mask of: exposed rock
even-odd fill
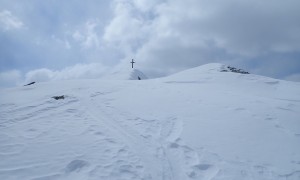
[[[227,68],[220,71],[223,72],[231,72],[243,74],[250,74],[250,73],[241,69],[236,68],[231,66],[227,66]]]
[[[30,82],[32,83],[29,83],[23,86],[27,86],[35,84],[35,82]]]
[[[64,99],[66,97],[63,95],[59,96],[55,96],[51,97],[54,98],[56,100]]]

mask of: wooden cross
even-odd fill
[[[132,64],[132,69],[133,67],[134,62],[135,63],[133,59],[132,60],[130,63]]]

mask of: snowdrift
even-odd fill
[[[143,81],[127,81],[142,76],[139,71],[133,70],[129,73],[115,73],[110,79],[65,81],[45,83],[39,83],[29,86],[6,89],[0,91],[0,179],[10,180],[21,179],[76,179],[127,180],[131,179],[156,180],[187,180],[191,179],[238,180],[295,180],[300,178],[300,83],[284,81],[251,74],[243,74],[225,71],[228,67],[221,64],[209,64],[181,72],[167,77]],[[53,97],[65,97],[57,100]]]

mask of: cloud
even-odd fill
[[[56,73],[48,69],[44,68],[43,69],[39,69],[27,72],[25,77],[26,77],[25,81],[26,83],[33,82],[45,82],[49,81],[54,77]]]
[[[71,66],[65,68],[60,70],[52,70],[47,68],[43,68],[32,70],[28,72],[23,75],[20,71],[16,70],[6,71],[0,73],[0,87],[10,87],[17,86],[25,84],[32,82],[46,82],[63,80],[82,79],[92,79],[101,78],[108,74],[112,72],[112,69],[100,63],[90,63],[88,64],[78,64]]]
[[[0,12],[0,27],[3,31],[7,31],[11,30],[18,29],[22,28],[24,26],[23,22],[22,22],[9,11],[8,10],[4,10]]]
[[[0,87],[9,87],[17,85],[21,82],[22,78],[22,75],[20,71],[16,70],[10,70],[12,71],[1,72],[0,75]]]
[[[44,82],[61,80],[80,79],[90,79],[99,78],[106,74],[108,70],[108,68],[99,63],[92,63],[90,64],[77,64],[73,66],[68,67],[58,71],[56,70],[52,70],[44,68],[30,71],[25,75],[25,83],[28,83],[33,81],[36,82]]]
[[[131,56],[147,39],[149,32],[150,26],[148,19],[144,16],[144,13],[139,11],[136,6],[135,1],[139,6],[144,8],[141,10],[146,10],[146,6],[143,3],[146,1],[137,1],[119,0],[115,0],[113,11],[115,16],[114,17],[109,24],[105,27],[105,31],[103,35],[103,40],[110,45],[120,49],[125,56]]]
[[[286,77],[284,79],[289,81],[293,81],[300,82],[300,73],[296,74],[293,74]]]
[[[227,1],[217,0],[212,1],[208,0],[199,1],[195,0],[190,0],[184,1],[176,0],[158,1],[152,2],[150,8],[146,8],[149,2],[143,0],[137,1],[116,0],[114,4],[115,17],[107,27],[104,36],[106,41],[115,45],[125,52],[126,59],[130,59],[133,55],[139,61],[145,65],[148,72],[159,75],[173,72],[211,62],[216,62],[227,63],[251,70],[261,66],[262,70],[257,73],[272,76],[278,76],[278,72],[266,71],[262,69],[272,68],[273,64],[269,59],[281,57],[283,63],[292,65],[296,59],[299,59],[299,55],[291,58],[292,54],[297,54],[300,50],[300,37],[298,32],[300,25],[298,22],[300,18],[299,8],[300,2],[296,0],[288,0],[284,2],[279,0],[272,1],[268,0],[263,2],[257,0],[251,1],[247,1],[231,0]],[[286,73],[291,69],[284,69],[277,69]],[[296,64],[299,72],[299,64]]]
[[[51,69],[60,69],[80,63],[95,63],[100,62],[106,64],[116,64],[119,60],[119,53],[112,49],[107,48],[103,48],[102,35],[104,31],[104,27],[109,23],[111,15],[110,8],[111,0],[105,0],[101,1],[95,0],[88,0],[84,2],[79,0],[74,0],[61,2],[55,1],[37,1],[33,0],[13,2],[8,0],[1,0],[0,7],[7,10],[1,12],[0,29],[0,71],[6,71],[12,69],[17,69],[25,72],[34,69],[38,69],[44,67]],[[20,31],[1,31],[2,28],[25,27]],[[7,21],[7,19],[12,19],[15,21]]]
[[[100,39],[95,29],[97,28],[98,24],[96,21],[92,20],[88,20],[83,27],[82,30],[76,30],[72,35],[73,39],[81,44],[82,48],[87,49],[88,49],[93,47],[97,49],[100,47]]]

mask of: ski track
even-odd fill
[[[10,110],[1,112],[1,117],[2,121],[0,122],[0,126],[4,126],[8,124],[13,124],[20,121],[25,121],[32,118],[38,117],[48,111],[62,110],[61,109],[62,107],[74,103],[78,102],[76,101],[78,100],[73,97],[68,97],[68,101],[61,103],[56,103],[55,100],[50,99],[48,100],[44,100],[44,102],[40,103],[32,103],[29,105],[23,105],[23,107],[13,108],[13,107],[8,109]],[[18,114],[18,116],[14,118],[10,118],[11,114]],[[9,118],[5,118],[8,117],[10,117]]]
[[[140,166],[140,168],[144,168],[145,165],[150,174],[145,176],[149,176],[150,179],[161,179],[160,174],[155,167],[151,167],[151,165],[153,161],[153,155],[149,154],[146,148],[151,148],[152,143],[150,143],[144,138],[133,131],[128,127],[121,126],[117,121],[116,119],[119,118],[124,118],[122,117],[117,117],[109,112],[109,100],[106,100],[106,102],[103,98],[102,101],[104,105],[104,107],[97,106],[92,108],[89,108],[86,112],[92,117],[96,120],[102,120],[107,127],[108,125],[108,129],[114,132],[110,132],[110,134],[112,134],[118,138],[116,139],[122,139],[123,142],[129,147],[131,151],[132,151],[139,156],[138,157],[142,159],[142,164],[143,162],[144,166]],[[88,102],[83,103],[83,106],[88,107],[87,103],[90,101],[86,101]],[[156,163],[154,163],[158,165],[160,164]],[[142,154],[142,153],[146,153],[147,154]]]
[[[104,124],[108,125],[110,130],[116,130],[111,134],[114,134],[123,140],[134,153],[139,157],[141,162],[144,166],[145,171],[151,173],[143,176],[147,177],[151,179],[179,180],[184,179],[212,179],[218,171],[218,168],[212,165],[199,162],[198,153],[190,147],[184,144],[183,140],[179,139],[183,126],[181,121],[175,117],[167,117],[164,119],[146,119],[141,117],[137,117],[131,114],[122,112],[114,107],[112,104],[113,99],[100,96],[107,94],[103,93],[95,92],[90,95],[91,100],[86,101],[81,105],[88,107],[88,103],[93,102],[93,98],[100,98],[96,102],[101,102],[101,105],[96,105],[86,111],[89,115],[98,120],[104,121]],[[115,111],[120,112],[119,115],[114,114]],[[184,165],[180,163],[184,161]],[[156,167],[152,167],[154,163]],[[154,155],[153,152],[157,152]]]
[[[176,117],[165,117],[164,119],[150,118],[143,118],[127,112],[123,112],[115,107],[113,104],[114,99],[100,96],[105,95],[105,94],[98,93],[98,102],[103,102],[90,112],[96,116],[94,117],[106,116],[103,119],[105,123],[110,125],[110,129],[114,129],[125,142],[137,155],[144,166],[144,172],[150,172],[147,177],[151,179],[172,179],[176,180],[187,179],[203,179],[207,180],[218,179],[234,179],[237,177],[243,177],[243,179],[261,179],[265,180],[280,179],[294,179],[297,175],[298,171],[289,175],[280,175],[276,174],[263,165],[259,165],[247,162],[232,161],[228,161],[215,154],[202,149],[203,150],[196,150],[188,146],[180,137],[183,126],[182,121]],[[236,111],[247,111],[248,114],[251,113],[248,109],[239,107],[234,109]],[[156,167],[160,167],[160,170],[152,169],[147,165],[156,163]],[[275,119],[269,115],[266,119]],[[119,112],[117,115],[113,112]],[[157,152],[154,154],[149,152]]]

